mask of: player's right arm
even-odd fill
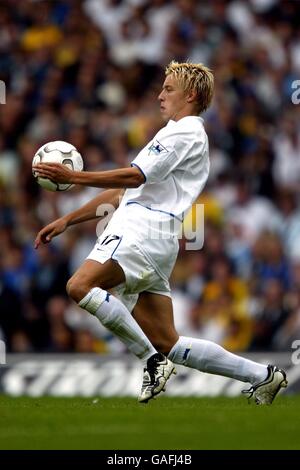
[[[111,189],[104,191],[80,208],[54,221],[46,226],[38,233],[33,246],[37,249],[41,243],[48,243],[56,236],[64,232],[69,226],[98,218],[100,218],[97,212],[100,205],[111,205],[115,210],[118,206],[125,190],[117,188],[119,189]]]

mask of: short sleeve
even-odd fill
[[[188,132],[180,133],[174,130],[165,134],[157,134],[153,140],[142,150],[132,162],[130,166],[136,166],[143,174],[147,183],[154,183],[165,180],[174,170],[180,167],[187,158],[191,148],[195,143],[195,136],[193,132]]]

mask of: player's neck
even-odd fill
[[[186,114],[178,116],[180,117],[176,116],[176,118],[172,118],[170,119],[174,121],[177,122],[186,117],[199,117],[199,114],[195,113],[196,114],[188,113]]]
[[[185,109],[180,111],[174,115],[171,119],[176,122],[180,120],[185,117],[191,116],[195,116],[198,117],[199,115],[199,114],[194,108],[192,109]]]

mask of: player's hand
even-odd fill
[[[67,226],[67,222],[64,218],[60,218],[46,226],[41,230],[38,233],[34,243],[34,248],[37,249],[40,245],[41,243],[45,244],[50,242],[54,237],[62,233],[66,230]]]
[[[58,183],[69,184],[74,184],[74,171],[69,168],[65,165],[58,163],[40,163],[33,166],[33,170],[37,173],[37,176],[47,178]]]

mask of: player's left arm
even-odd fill
[[[104,191],[80,208],[65,215],[55,220],[40,230],[37,235],[34,244],[34,245],[37,250],[41,243],[45,244],[50,242],[55,237],[62,233],[70,226],[98,218],[104,218],[101,210],[99,214],[99,208],[105,206],[105,212],[110,212],[111,209],[117,209],[120,203],[124,193],[124,189],[109,189]]]
[[[103,188],[135,188],[145,183],[145,178],[141,171],[135,166],[113,170],[96,172],[78,171],[73,171],[64,165],[56,163],[40,163],[33,167],[34,171],[38,173],[38,176],[48,178],[58,183],[73,184]]]

